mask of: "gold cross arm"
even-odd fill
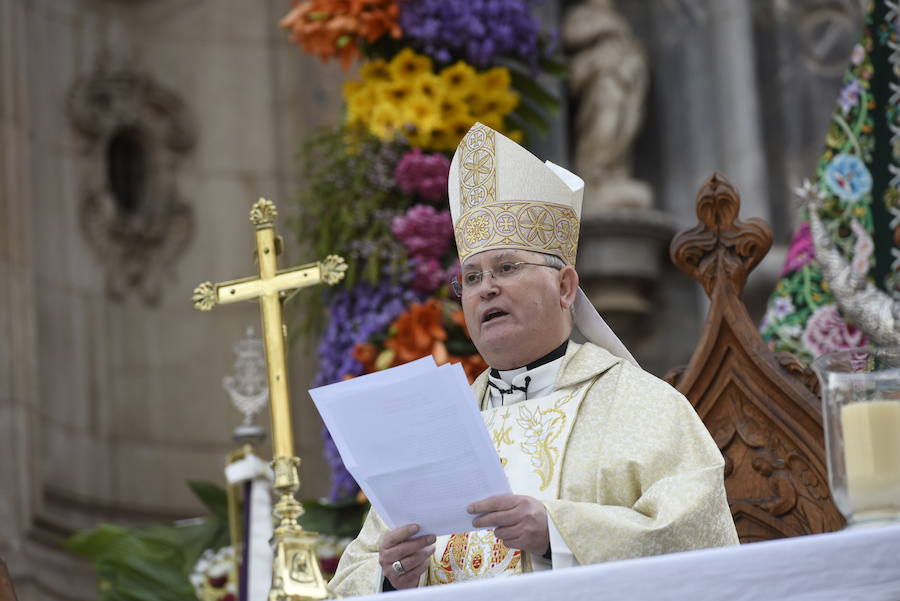
[[[323,283],[333,285],[342,279],[347,267],[343,259],[336,255],[329,255],[324,261],[311,263],[296,267],[277,271],[275,277],[263,278],[254,276],[220,283],[204,282],[195,288],[193,298],[195,308],[205,311],[211,310],[217,305],[243,301]]]

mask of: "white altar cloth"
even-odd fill
[[[679,601],[900,601],[900,525],[761,542],[732,547],[680,553],[528,574],[520,576],[387,593],[395,601]],[[384,601],[384,596],[366,596],[359,599]]]

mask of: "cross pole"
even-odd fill
[[[347,266],[342,257],[330,255],[323,261],[283,270],[277,270],[277,257],[282,241],[275,233],[274,222],[278,212],[274,203],[262,198],[251,207],[250,220],[256,228],[256,253],[260,275],[216,284],[206,281],[195,288],[193,296],[194,307],[207,312],[217,305],[255,299],[259,300],[267,366],[272,427],[274,486],[280,497],[273,510],[274,524],[273,546],[275,551],[272,586],[269,601],[319,600],[327,597],[327,592],[314,551],[316,534],[302,529],[297,520],[304,512],[295,496],[300,486],[298,471],[300,459],[295,457],[286,366],[286,329],[283,322],[282,302],[288,291],[322,283],[334,285],[344,277]]]

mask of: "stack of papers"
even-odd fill
[[[469,504],[493,496],[512,492],[460,364],[437,366],[431,356],[401,366],[318,388],[309,391],[347,468],[390,529],[413,523],[420,525],[420,534],[440,535],[472,531],[473,517],[465,511]]]

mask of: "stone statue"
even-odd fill
[[[647,60],[641,43],[633,34],[627,20],[616,10],[613,0],[588,0],[568,10],[563,25],[563,42],[570,56],[570,89],[575,99],[575,170],[586,180],[585,211],[589,213],[618,208],[646,209],[652,207],[652,192],[648,185],[632,178],[632,148],[644,118],[644,102],[649,80]]]

